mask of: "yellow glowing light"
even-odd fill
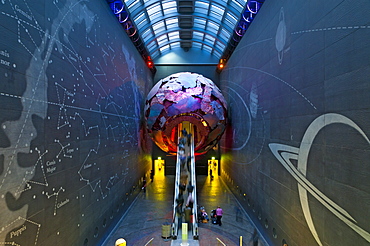
[[[215,160],[215,157],[212,157],[212,160]]]
[[[116,240],[115,245],[116,246],[126,246],[126,242],[123,238],[119,238],[121,239]]]
[[[158,157],[158,160],[161,160],[161,157]]]

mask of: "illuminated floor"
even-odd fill
[[[152,245],[159,246],[171,246],[171,239],[162,239],[162,225],[166,223],[170,223],[172,219],[172,212],[174,176],[163,176],[163,170],[156,173],[153,183],[149,180],[146,193],[141,192],[129,210],[114,231],[102,246],[114,246],[117,238],[124,238],[128,246],[137,245],[143,246],[152,239]],[[197,182],[198,196],[198,202],[200,206],[204,206],[208,214],[219,205],[223,208],[224,212],[221,226],[210,223],[203,223],[199,224],[199,246],[213,246],[218,244],[217,238],[227,245],[240,245],[240,236],[242,236],[243,246],[251,245],[267,246],[260,239],[257,244],[253,244],[253,233],[256,233],[243,210],[241,209],[233,195],[224,185],[220,178],[216,176],[212,181],[206,176],[198,176]]]

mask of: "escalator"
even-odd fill
[[[197,197],[196,176],[195,169],[194,146],[193,132],[191,130],[187,132],[183,130],[178,134],[182,136],[178,140],[178,145],[176,165],[175,184],[173,206],[173,222],[171,226],[172,236],[173,239],[177,239],[185,235],[190,238],[197,239],[199,238],[198,232],[197,203]],[[184,230],[188,230],[184,234]],[[186,129],[193,129],[189,127]]]

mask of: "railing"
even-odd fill
[[[193,238],[196,239],[200,238],[199,237],[198,230],[198,215],[197,206],[197,192],[196,179],[195,164],[194,145],[194,140],[193,142],[194,136],[193,138],[194,135],[192,131],[191,134],[192,132],[190,143],[190,154],[191,160],[190,169],[190,177],[191,183],[193,186],[193,200],[194,198],[193,208],[192,215],[193,213],[192,230]]]
[[[185,156],[190,156],[190,164],[191,165],[187,166],[187,159],[185,159],[185,163],[181,164],[180,155],[177,155],[176,167],[175,182],[175,189],[173,204],[173,220],[171,229],[172,237],[173,239],[177,239],[179,226],[178,223],[178,218],[176,210],[177,205],[177,201],[176,201],[178,197],[180,192],[179,187],[181,180],[182,170],[188,174],[186,185],[192,184],[193,190],[191,191],[193,199],[193,207],[191,213],[192,213],[191,232],[194,239],[199,239],[198,230],[198,225],[197,220],[198,222],[197,214],[198,216],[197,207],[197,198],[196,193],[197,195],[196,180],[195,166],[194,149],[194,141],[192,129],[191,124],[189,124],[188,128],[191,134],[190,144],[187,148],[186,146]],[[189,191],[186,195],[189,196]],[[179,131],[179,135],[181,135],[180,130]],[[185,203],[185,197],[183,197]],[[179,154],[179,147],[178,152]]]
[[[173,218],[171,230],[172,234],[172,238],[176,239],[178,234],[178,219],[176,215],[176,208],[177,204],[176,200],[178,196],[179,192],[180,177],[181,173],[180,167],[181,163],[179,157],[179,155],[177,155],[176,167],[175,182],[174,196],[173,205]]]

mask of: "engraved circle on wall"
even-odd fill
[[[255,125],[252,123],[254,119],[258,118],[260,122],[264,122],[261,114],[258,110],[258,94],[256,90],[256,86],[252,83],[252,89],[249,91],[242,87],[236,88],[226,87],[225,91],[228,95],[228,103],[230,106],[229,117],[232,128],[232,146],[230,147],[222,145],[221,148],[234,151],[233,154],[233,161],[240,164],[250,164],[257,159],[263,147],[264,138],[256,138],[256,133],[264,135],[264,124]],[[251,138],[255,138],[257,152],[249,152],[247,146]]]

